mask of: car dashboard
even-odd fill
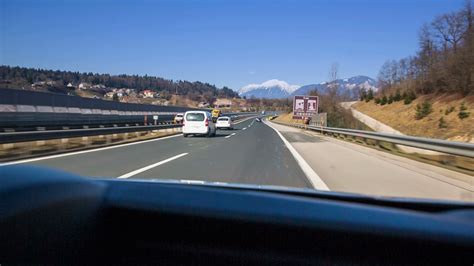
[[[340,265],[377,264],[472,264],[474,260],[474,205],[467,203],[405,201],[349,195],[239,186],[182,184],[178,182],[153,182],[82,178],[67,173],[40,168],[38,167],[0,167],[0,264],[133,264],[207,265],[214,264],[303,265],[326,264]]]

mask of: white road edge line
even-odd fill
[[[330,191],[328,187],[324,182],[311,167],[304,159],[296,150],[277,129],[270,125],[270,122],[265,122],[265,124],[274,130],[279,136],[292,154],[295,159],[315,189],[319,190]]]
[[[19,164],[32,162],[37,161],[57,158],[81,154],[93,152],[105,150],[117,148],[128,146],[157,141],[163,140],[180,136],[183,134],[178,134],[176,135],[169,136],[148,140],[146,140],[129,143],[122,144],[111,146],[94,149],[80,151],[60,154],[41,157],[21,160],[3,163],[0,163],[0,167],[5,166]]]
[[[248,119],[252,119],[255,117],[248,117],[250,118],[246,118],[238,122],[234,123],[234,126],[236,124],[240,124],[241,123],[250,120]]]
[[[236,133],[233,133],[229,135],[224,138],[230,138],[232,136],[236,135]]]
[[[246,130],[248,128],[246,127],[245,127],[241,130]]]
[[[128,178],[148,170],[150,169],[166,163],[179,158],[188,154],[189,153],[183,153],[177,155],[161,161],[147,166],[133,171],[125,174],[118,177],[117,178],[121,179]]]

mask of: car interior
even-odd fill
[[[464,202],[430,201],[377,197],[299,189],[204,183],[198,184],[182,183],[178,181],[151,181],[83,178],[59,171],[27,166],[0,166],[0,261],[1,265],[18,264],[118,264],[213,265],[217,264],[298,265],[329,264],[335,265],[398,264],[418,264],[471,265],[474,260],[474,212],[472,204]]]

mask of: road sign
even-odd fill
[[[294,96],[293,105],[293,119],[302,119],[306,117],[310,117],[314,114],[318,113],[318,110],[319,100],[318,96],[310,96],[296,95],[298,96]]]
[[[158,118],[158,115],[154,115],[153,118],[154,120],[158,120],[159,116]]]
[[[314,126],[327,126],[327,113],[316,113],[315,115],[314,113],[311,119],[311,123],[310,124]]]

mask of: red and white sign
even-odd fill
[[[300,95],[298,96],[294,96],[293,107],[293,119],[302,119],[306,117],[311,117],[313,114],[318,113],[318,108],[319,100],[318,96],[304,96]]]

